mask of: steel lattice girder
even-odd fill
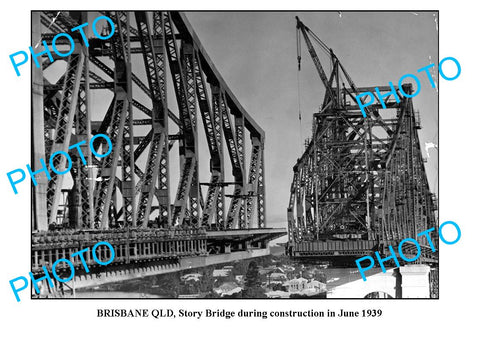
[[[176,12],[103,12],[115,22],[115,32],[109,40],[89,39],[90,47],[86,47],[79,35],[71,34],[79,47],[68,59],[65,71],[56,84],[50,84],[43,74],[51,65],[47,58],[42,59],[42,69],[34,69],[32,80],[36,90],[33,99],[32,111],[35,137],[33,171],[39,168],[39,158],[47,159],[56,150],[67,150],[72,141],[89,140],[93,134],[102,133],[108,135],[112,143],[111,155],[101,159],[93,156],[85,149],[88,167],[75,160],[71,171],[75,184],[69,193],[70,210],[75,209],[78,219],[69,219],[70,228],[83,229],[98,228],[107,229],[123,216],[123,222],[116,226],[130,229],[150,226],[166,228],[192,228],[197,230],[214,229],[220,230],[265,227],[264,159],[264,132],[240,104],[223,79],[203,47],[184,14]],[[66,223],[66,207],[61,215],[57,215],[61,204],[62,176],[52,176],[52,181],[41,181],[34,187],[35,229],[44,230],[53,222]],[[32,33],[32,41],[39,41],[43,37],[50,47],[53,34],[69,31],[96,14],[84,12],[52,12],[33,13],[34,26],[42,28]],[[95,104],[89,92],[97,89],[112,91],[114,96],[101,121],[94,124],[92,114]],[[209,170],[199,168],[198,144],[199,129],[197,121],[202,122],[210,157]],[[167,69],[169,69],[179,114],[167,106]],[[210,171],[211,177],[204,202],[198,173]],[[178,143],[180,167],[175,171],[168,160],[174,143]],[[227,183],[223,155],[224,144],[229,152],[233,181]],[[175,201],[170,200],[170,175],[173,170],[179,175]],[[225,188],[234,185],[229,210],[225,209],[226,199]],[[145,134],[141,134],[133,127],[138,124],[152,128]],[[178,128],[178,135],[169,135],[169,122]],[[246,131],[253,143],[247,156]],[[152,223],[152,213],[159,208],[158,223]],[[98,152],[105,146],[97,139],[93,146]],[[142,162],[141,154],[148,150],[147,160]],[[253,223],[255,204],[257,208],[257,223]],[[250,156],[251,160],[248,170],[244,161]],[[144,96],[136,96],[138,88]]]
[[[412,99],[402,95],[396,88],[397,93],[401,99],[399,104],[391,98],[385,98],[387,108],[397,110],[394,118],[382,119],[378,111],[381,105],[374,105],[372,109],[380,119],[364,119],[359,111],[358,106],[349,106],[345,101],[341,108],[327,109],[316,114],[314,134],[305,151],[294,167],[294,175],[291,187],[288,214],[289,237],[293,243],[348,238],[355,234],[360,238],[376,241],[383,244],[393,244],[407,237],[416,238],[417,233],[436,225],[434,198],[429,189],[418,137],[419,124],[413,108]],[[391,91],[390,87],[378,87],[383,92]],[[407,91],[411,91],[410,84],[403,86]],[[352,90],[343,88],[342,92],[347,93]]]

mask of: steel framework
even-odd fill
[[[412,99],[402,94],[398,87],[380,86],[377,94],[374,87],[357,88],[332,50],[328,49],[332,67],[332,73],[327,77],[309,37],[318,38],[298,19],[297,30],[303,36],[322,82],[326,88],[324,100],[319,112],[314,114],[313,133],[303,153],[293,168],[294,173],[288,210],[288,228],[292,255],[299,256],[350,256],[367,254],[373,250],[380,250],[389,245],[395,246],[405,238],[416,238],[418,233],[437,225],[435,214],[436,199],[429,189],[418,134],[420,127],[419,114],[414,110]],[[368,107],[368,117],[364,118],[356,102],[356,95],[367,91],[374,93],[378,103]],[[412,85],[403,84],[403,94],[412,95]],[[421,238],[422,246],[426,246],[424,253],[425,257],[430,257],[427,240]],[[340,83],[340,76],[345,78],[349,84]],[[438,239],[435,233],[432,237],[438,245]],[[379,103],[382,97],[385,107]]]
[[[33,267],[37,269],[43,264],[50,264],[63,254],[73,252],[97,239],[112,242],[120,260],[128,262],[133,257],[150,259],[175,254],[206,254],[207,232],[265,228],[264,132],[240,104],[215,67],[184,14],[177,12],[45,12],[33,12],[32,44],[45,40],[50,49],[54,35],[66,31],[75,39],[75,51],[67,58],[57,57],[53,63],[44,54],[41,68],[32,67],[32,131],[33,137],[32,170],[41,170],[40,158],[47,160],[57,151],[69,152],[69,146],[82,141],[88,141],[80,147],[86,158],[86,166],[70,149],[73,165],[68,175],[52,175],[49,181],[42,173],[36,175],[37,185],[33,187]],[[87,47],[79,32],[73,33],[71,29],[101,15],[109,16],[115,24],[113,36],[108,39],[94,38],[90,31]],[[108,136],[112,144],[112,151],[107,157],[98,158],[89,151],[88,142],[93,136],[100,133]],[[90,94],[95,90],[111,91],[113,97],[104,114]],[[62,59],[66,67],[57,67],[58,81],[50,83],[45,76]],[[60,171],[66,168],[66,157],[53,157],[53,165]],[[92,145],[99,154],[105,152],[107,144],[99,137]],[[201,184],[200,175],[202,171],[210,173],[210,181]],[[178,167],[171,163],[173,149],[178,151]],[[208,159],[208,169],[202,169],[198,163],[201,158]],[[56,44],[58,48],[69,44],[68,39],[57,39]],[[200,152],[200,142],[206,140],[206,152]],[[175,195],[173,181],[171,177],[179,177]],[[107,37],[111,32],[106,24],[102,34]],[[62,202],[62,191],[67,191],[67,202]],[[203,129],[204,139],[198,139]],[[73,184],[67,184],[69,175]],[[231,176],[225,172],[231,168]]]

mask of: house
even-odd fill
[[[296,278],[288,281],[283,284],[285,286],[286,286],[288,292],[298,292],[306,288],[306,284],[308,283],[308,280],[302,277],[298,278]]]
[[[290,294],[291,294],[290,292],[278,291],[268,291],[264,293],[266,294],[268,298],[289,298]]]
[[[214,269],[213,272],[212,276],[215,277],[228,277],[230,274],[231,270],[229,269]]]
[[[203,274],[195,273],[189,273],[191,274],[182,275],[180,279],[185,282],[191,280],[195,281],[199,281],[201,279],[202,275]]]
[[[288,281],[283,284],[287,289],[289,293],[295,293],[305,295],[315,295],[326,291],[326,284],[316,280],[308,280],[302,277],[294,279]]]
[[[235,278],[235,282],[238,284],[242,284],[243,286],[244,280],[244,275],[236,275]]]
[[[318,291],[319,292],[320,292],[326,291],[326,284],[322,282],[315,280],[310,280],[306,285],[305,289],[313,289]]]
[[[276,282],[283,283],[287,281],[288,279],[287,277],[284,273],[274,272],[269,275],[269,282],[271,283]]]
[[[222,296],[229,295],[240,292],[243,289],[236,284],[237,283],[231,282],[226,282],[219,286],[220,287],[214,289],[214,291],[218,294]]]

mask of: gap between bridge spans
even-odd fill
[[[410,238],[405,238],[399,243],[398,252],[403,260],[407,262],[412,262],[417,260],[421,255],[421,248],[416,239]],[[440,225],[438,233],[442,242],[449,245],[457,243],[461,237],[461,230],[457,223],[453,221],[446,221]],[[374,267],[375,261],[372,256],[365,256],[355,261],[364,282],[367,280],[364,273]],[[385,274],[386,269],[383,263],[393,259],[396,265],[395,269],[400,266],[398,259],[392,246],[390,244],[388,248],[389,248],[391,255],[382,259],[378,251],[374,252],[382,270]],[[447,242],[442,233],[443,226],[450,224],[454,226],[457,232],[457,236],[455,240]],[[413,243],[417,249],[417,253],[415,257],[411,258],[406,257],[402,250],[402,246],[407,242]],[[425,236],[433,253],[437,251],[429,235],[436,228],[431,228],[417,234],[417,237]],[[359,263],[366,260],[370,260],[370,264],[364,268]]]
[[[408,98],[412,98],[418,95],[421,90],[421,83],[418,77],[413,74],[405,74],[398,80],[398,89],[402,95]],[[461,66],[457,59],[453,57],[445,57],[440,62],[438,68],[440,74],[442,78],[448,81],[452,81],[458,78],[461,73]],[[368,117],[364,109],[373,104],[376,98],[375,94],[368,91],[359,94],[355,97],[364,118]],[[377,99],[382,106],[383,110],[387,108],[383,99],[387,97],[393,96],[396,102],[400,104],[400,99],[392,82],[389,82],[389,84],[391,91],[382,95],[378,87],[375,88],[375,92],[378,97]],[[415,81],[417,88],[413,94],[405,92],[402,85],[402,81],[406,78],[411,78]],[[451,77],[446,76],[442,68],[444,61],[451,61],[454,63],[457,70],[455,75]],[[428,70],[436,65],[433,63],[417,70],[418,74],[424,71],[428,78],[432,88],[437,88],[431,74]],[[364,97],[369,96],[369,101],[364,104]],[[411,92],[408,89],[407,92]]]
[[[75,274],[75,267],[73,262],[67,259],[61,258],[54,262],[52,266],[51,272],[56,280],[63,283],[67,283],[73,279]],[[95,244],[92,249],[92,256],[94,261],[98,264],[104,266],[113,262],[115,257],[115,251],[113,246],[108,242],[102,241]],[[18,293],[28,287],[28,282],[27,278],[23,276],[20,276],[9,281],[11,287],[17,301],[17,302],[21,302]],[[40,290],[37,283],[46,279],[51,288],[53,288],[54,284],[48,270],[45,265],[42,268],[45,275],[36,279],[32,272],[28,272],[36,293],[40,295]],[[90,247],[87,247],[70,255],[72,259],[78,255],[87,274],[90,271],[84,258],[83,254],[89,251]],[[109,249],[110,257],[107,261],[101,261],[97,255],[97,248],[102,245],[104,245]],[[70,274],[67,278],[62,278],[65,267],[65,265],[63,266],[61,275],[57,274],[56,267],[61,262],[65,262],[70,269]],[[19,280],[23,280],[23,286],[17,288],[14,283]],[[104,252],[100,251],[101,255]]]

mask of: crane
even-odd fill
[[[328,108],[337,109],[345,108],[347,104],[345,95],[341,99],[340,92],[340,78],[342,74],[345,78],[350,88],[345,88],[345,84],[342,83],[343,93],[347,95],[356,103],[356,96],[361,93],[342,64],[331,48],[330,48],[296,16],[297,26],[297,53],[298,69],[300,72],[301,66],[301,42],[300,35],[303,35],[309,53],[322,82],[326,90],[326,95],[321,110],[322,112]],[[312,39],[329,55],[333,68],[329,79],[327,77],[313,44]],[[378,121],[379,125],[384,128],[388,135],[392,135],[393,131],[384,122],[376,110],[366,110],[372,118]],[[333,86],[335,81],[336,86]],[[364,100],[362,97],[362,104]]]

